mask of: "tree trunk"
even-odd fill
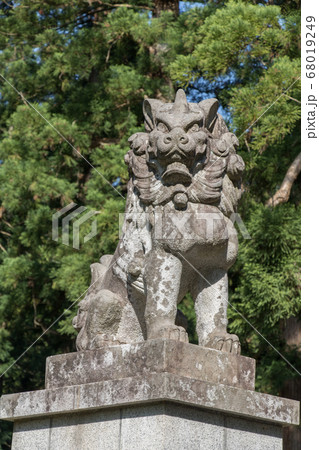
[[[299,174],[301,169],[301,153],[298,155],[290,166],[278,191],[267,201],[266,205],[274,207],[279,204],[287,202],[289,198],[292,186]]]
[[[169,11],[173,12],[176,17],[179,15],[179,1],[177,0],[154,0],[154,5],[153,16],[155,17],[159,17],[162,11]]]

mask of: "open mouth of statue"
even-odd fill
[[[169,164],[166,169],[162,176],[162,180],[166,183],[172,185],[180,183],[184,184],[190,184],[192,180],[192,178],[191,174],[188,169],[185,165],[179,162],[174,162],[170,164]]]

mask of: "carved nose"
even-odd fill
[[[189,139],[187,135],[183,135],[185,136],[181,136],[179,139],[179,143],[184,145],[188,143],[189,141]]]
[[[183,129],[179,128],[175,128],[177,129],[174,129],[169,133],[163,137],[163,143],[167,148],[167,150],[173,146],[184,146],[188,144],[190,140],[186,133],[185,133]]]

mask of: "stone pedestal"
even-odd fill
[[[32,449],[135,450],[182,450],[191,449],[250,450],[282,449],[282,426],[299,424],[299,402],[254,392],[255,363],[252,359],[168,340],[152,340],[140,344],[116,346],[105,349],[54,356],[47,359],[46,380],[46,389],[2,396],[0,404],[0,415],[2,419],[14,421],[13,450]]]

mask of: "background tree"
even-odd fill
[[[0,72],[7,81],[1,78],[0,115],[0,183],[0,373],[7,371],[0,379],[3,393],[43,388],[45,359],[49,355],[73,351],[75,333],[70,323],[77,306],[68,309],[88,288],[90,277],[89,266],[103,254],[113,253],[118,239],[118,213],[123,212],[127,171],[123,158],[127,150],[127,139],[132,133],[143,130],[142,103],[147,96],[172,101],[176,87],[185,87],[190,100],[217,96],[221,104],[220,111],[240,140],[240,152],[247,165],[240,213],[253,239],[241,240],[238,260],[231,273],[230,303],[298,369],[299,365],[298,339],[286,333],[298,323],[300,282],[299,263],[299,172],[298,155],[300,150],[299,5],[297,1],[252,2],[234,1],[182,4],[178,15],[176,2],[81,0],[69,2],[25,0],[19,3],[8,1],[1,3]],[[243,354],[257,358],[257,389],[281,395],[286,385],[299,376],[234,309],[229,307],[230,330],[238,334],[243,345]],[[52,215],[72,201],[97,212],[98,236],[77,250],[52,240],[51,227]],[[189,318],[191,339],[196,340],[191,298],[187,297],[181,307]],[[9,449],[9,428],[2,422],[1,446]],[[9,369],[14,362],[64,311],[63,316]],[[91,226],[88,222],[81,231],[83,237]],[[284,195],[277,194],[284,184]]]

